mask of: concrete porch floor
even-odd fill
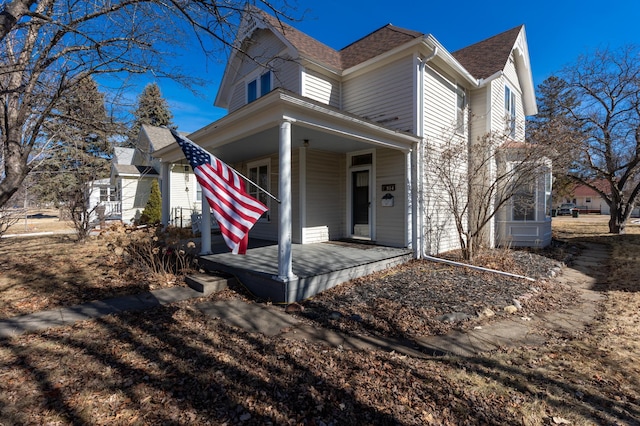
[[[220,237],[212,236],[212,254],[200,256],[200,263],[205,270],[212,272],[218,271],[232,275],[255,296],[276,303],[290,303],[306,299],[322,291],[344,282],[395,266],[408,261],[412,258],[412,251],[408,249],[387,247],[349,242],[334,241],[311,244],[292,244],[292,271],[297,278],[284,282],[278,278],[278,246],[275,242],[260,240],[250,240],[246,255],[232,255]]]

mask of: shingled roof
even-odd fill
[[[504,69],[511,52],[523,26],[521,25],[514,28],[464,48],[452,53],[455,59],[468,71],[476,78],[481,79],[487,78]]]
[[[401,28],[388,24],[338,51],[322,43],[262,10],[263,18],[275,29],[281,32],[286,39],[304,56],[310,59],[329,66],[337,70],[344,70],[377,56],[414,39],[424,37],[422,33]]]
[[[352,43],[338,51],[320,42],[262,10],[265,21],[282,34],[301,55],[337,70],[345,70],[393,49],[417,38],[426,37],[424,33],[405,29],[388,24]],[[524,25],[521,25],[452,53],[452,55],[474,78],[485,79],[504,69],[511,52]]]
[[[401,28],[388,24],[340,50],[343,69],[349,68],[393,49],[417,38],[425,37],[422,33]]]

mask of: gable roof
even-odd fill
[[[524,25],[521,25],[454,52],[451,54],[476,78],[481,79],[485,79],[504,69]]]
[[[426,45],[434,49],[434,54],[439,56],[473,84],[482,85],[483,81],[503,71],[513,51],[517,52],[515,57],[518,73],[523,88],[525,115],[533,115],[537,113],[535,94],[528,55],[524,25],[521,25],[457,51],[451,54],[431,35],[394,26],[390,24],[384,26],[338,51],[322,43],[265,11],[254,6],[249,6],[237,35],[236,43],[240,43],[251,36],[255,30],[260,28],[269,29],[287,46],[300,57],[337,73],[344,71],[405,45],[422,41]],[[229,75],[234,68],[231,63],[238,60],[241,51],[234,49],[228,61],[214,105],[227,107],[230,100]]]
[[[141,135],[143,134],[147,137],[153,152],[154,151],[157,151],[176,142],[174,137],[169,129],[165,127],[161,127],[144,124],[141,127]]]

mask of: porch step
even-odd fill
[[[203,296],[207,296],[225,289],[236,282],[235,278],[230,275],[198,273],[185,277],[185,281],[189,287],[196,291],[203,293]]]

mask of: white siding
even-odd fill
[[[151,188],[152,178],[121,178],[122,186],[121,192],[122,208],[122,221],[125,223],[129,223],[138,218],[144,209],[148,200]]]
[[[376,241],[382,245],[401,247],[406,245],[405,240],[407,229],[407,223],[405,177],[405,154],[401,151],[386,149],[378,149],[375,156],[376,160],[375,200],[376,218]],[[382,199],[385,194],[390,194],[394,197],[392,206],[382,206]],[[388,185],[395,184],[395,191],[382,191],[382,185]]]
[[[435,174],[434,163],[442,164],[441,154],[444,146],[450,144],[468,143],[468,135],[455,135],[456,101],[456,85],[453,79],[448,78],[439,70],[427,66],[425,70],[424,95],[425,99],[424,122],[425,147],[422,160],[424,165],[423,172],[424,194],[419,194],[423,202],[423,230],[425,251],[434,254],[459,248],[459,240],[448,192],[440,178]],[[466,187],[467,159],[465,158],[455,164],[452,174],[453,182],[458,185],[457,194],[462,202],[466,201]]]
[[[322,233],[322,227],[328,227],[328,239],[337,239],[346,236],[345,225],[346,214],[345,205],[346,194],[345,173],[345,155],[336,153],[308,149],[306,163],[306,198],[307,202],[306,213],[306,227],[316,233]]]
[[[174,225],[179,226],[190,226],[190,217],[192,212],[200,212],[201,208],[201,202],[197,200],[197,194],[198,184],[190,166],[183,164],[174,164],[169,177],[170,181],[170,209],[171,219]]]
[[[255,78],[267,70],[258,64],[268,64],[268,68],[273,71],[272,89],[277,88],[283,88],[299,94],[301,86],[300,80],[301,68],[296,61],[288,60],[284,44],[269,30],[257,30],[252,37],[252,44],[247,47],[247,56],[242,55],[236,75],[236,79],[228,84],[234,87],[229,107],[229,112],[233,112],[246,104],[246,85],[249,79]]]
[[[306,69],[304,74],[302,90],[302,95],[331,106],[338,108],[340,107],[340,83],[336,80],[320,74],[312,70]]]
[[[343,82],[343,109],[347,111],[381,123],[388,127],[405,131],[415,132],[414,125],[414,67],[413,56],[407,56],[398,60],[349,80]]]

